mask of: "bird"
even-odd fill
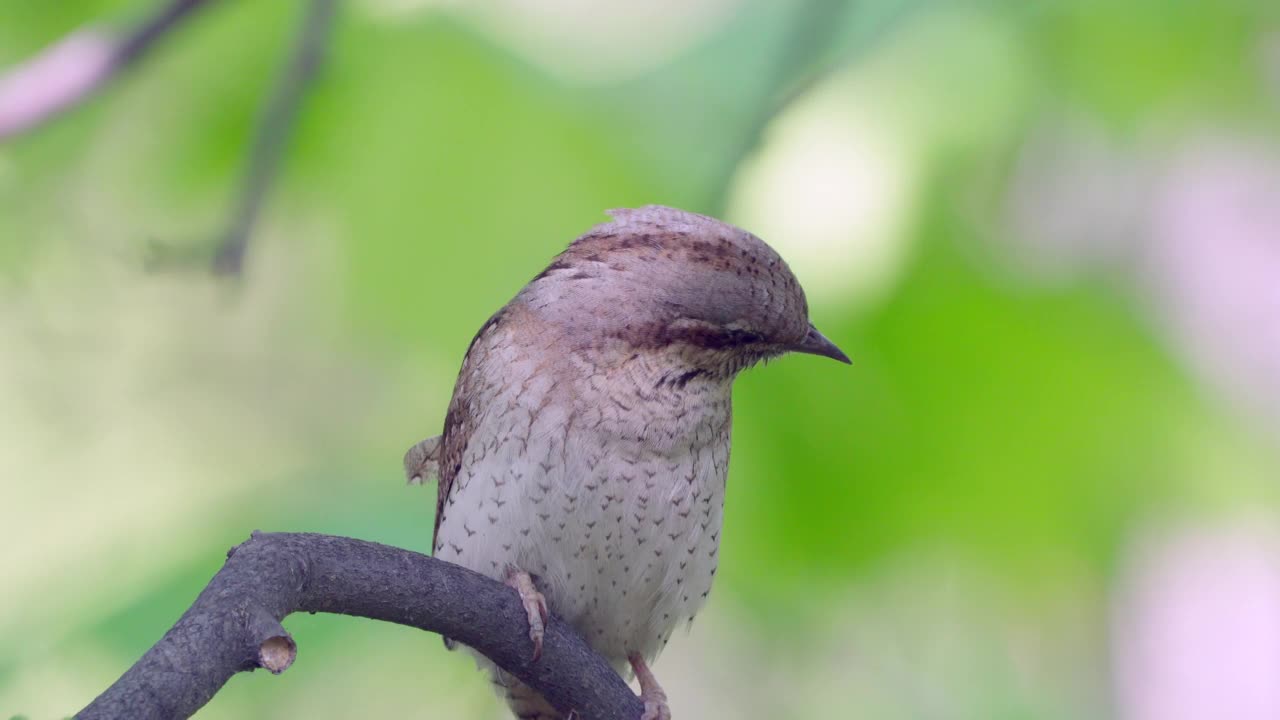
[[[645,708],[642,720],[671,720],[670,705],[650,667],[679,624],[691,622],[707,598],[717,569],[730,448],[732,383],[739,373],[761,362],[796,351],[850,363],[849,358],[811,324],[805,292],[784,260],[759,237],[718,219],[669,207],[653,205],[607,211],[613,220],[592,227],[573,242],[481,326],[466,350],[441,433],[412,446],[403,460],[411,484],[438,478],[433,555],[505,583],[516,590],[527,613],[533,657],[538,659],[546,620],[553,611],[621,673],[634,672]],[[566,720],[573,710],[558,710],[531,688],[478,656],[517,719]]]

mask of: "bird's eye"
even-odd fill
[[[759,334],[755,332],[738,328],[723,328],[722,331],[723,342],[728,346],[737,346],[757,343],[762,341],[763,337]]]
[[[761,342],[764,338],[759,333],[739,327],[718,325],[698,320],[680,320],[666,327],[666,340],[672,342],[681,342],[698,347],[714,350],[725,350]]]

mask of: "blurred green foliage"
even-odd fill
[[[205,448],[163,464],[167,497],[197,492],[208,500],[182,507],[152,499],[158,485],[129,486],[107,496],[176,517],[162,529],[94,526],[92,507],[23,521],[24,546],[44,567],[0,613],[0,712],[73,712],[156,639],[217,569],[222,551],[256,528],[344,533],[425,551],[430,531],[431,494],[402,487],[397,463],[405,446],[438,430],[461,353],[476,327],[606,208],[661,203],[704,211],[730,190],[717,185],[752,125],[780,92],[772,73],[804,3],[743,2],[692,47],[647,72],[601,86],[577,85],[527,60],[465,17],[428,9],[389,15],[372,1],[347,4],[321,80],[307,103],[240,290],[215,287],[198,272],[154,275],[140,271],[149,244],[201,247],[219,232],[261,104],[296,19],[297,3],[217,3],[98,99],[0,151],[0,341],[14,366],[53,368],[2,423],[55,435],[84,423],[79,391],[59,388],[73,372],[81,388],[132,378],[117,425],[83,428],[89,445],[137,434],[137,447]],[[776,707],[779,717],[931,717],[891,689],[784,702],[768,689],[784,664],[819,677],[844,661],[828,646],[854,597],[886,598],[859,617],[878,628],[886,614],[925,628],[957,607],[924,597],[899,605],[894,570],[934,562],[976,579],[965,597],[983,608],[958,633],[961,661],[933,669],[942,675],[977,658],[967,698],[952,717],[1058,718],[1097,709],[1106,643],[1098,624],[1118,554],[1147,519],[1214,497],[1227,504],[1274,501],[1256,479],[1275,470],[1269,450],[1240,432],[1171,354],[1122,280],[1100,275],[1049,287],[1019,277],[987,240],[992,231],[971,209],[999,201],[1006,163],[1040,109],[1066,103],[1133,134],[1159,109],[1197,120],[1226,114],[1275,123],[1249,59],[1276,9],[1266,2],[854,3],[823,53],[853,69],[892,58],[924,166],[904,238],[905,260],[885,298],[866,307],[814,302],[818,323],[856,359],[852,369],[789,357],[739,381],[723,568],[709,620],[676,706],[705,691],[704,717],[740,717],[747,707]],[[491,717],[483,680],[427,636],[346,618],[291,618],[301,661],[282,677],[238,676],[202,716],[247,718],[366,715]],[[71,1],[0,3],[0,65],[12,64],[89,20],[131,21],[148,3]],[[151,460],[124,452],[69,479],[43,465],[4,465],[6,504],[74,509],[83,487],[109,488]],[[1091,620],[1045,631],[1047,666],[1076,669],[1019,684],[999,633],[1008,614],[1035,626],[1059,614]],[[1022,62],[1018,69],[960,57],[910,38],[929,23],[998,28],[973,42],[1008,42],[988,57]],[[92,310],[153,325],[147,363],[117,362],[109,328],[101,338],[82,327]],[[156,316],[154,305],[213,295],[195,318]],[[76,545],[55,543],[63,518],[82,518]],[[868,657],[903,640],[857,635]],[[141,586],[107,587],[121,567]],[[269,431],[260,444],[238,445],[255,427]],[[63,391],[68,398],[56,412],[42,404]],[[156,372],[176,389],[150,392]],[[192,427],[229,428],[206,439]],[[986,71],[1026,78],[995,83]],[[13,387],[37,376],[13,370]],[[904,592],[929,594],[928,578]]]

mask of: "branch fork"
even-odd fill
[[[172,628],[119,679],[75,717],[86,720],[124,717],[155,720],[189,717],[212,698],[232,675],[260,667],[279,675],[297,659],[297,645],[280,621],[293,612],[328,612],[388,621],[446,635],[474,648],[547,698],[555,707],[582,720],[637,720],[645,708],[623,679],[562,620],[552,615],[547,619],[541,659],[531,659],[526,610],[516,592],[501,583],[461,567],[411,551],[354,539],[321,534],[256,533],[230,551],[226,563]]]

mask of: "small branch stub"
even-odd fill
[[[295,642],[288,634],[269,638],[260,645],[258,653],[258,663],[260,667],[268,670],[273,674],[277,675],[288,669],[296,659],[297,647]]]

